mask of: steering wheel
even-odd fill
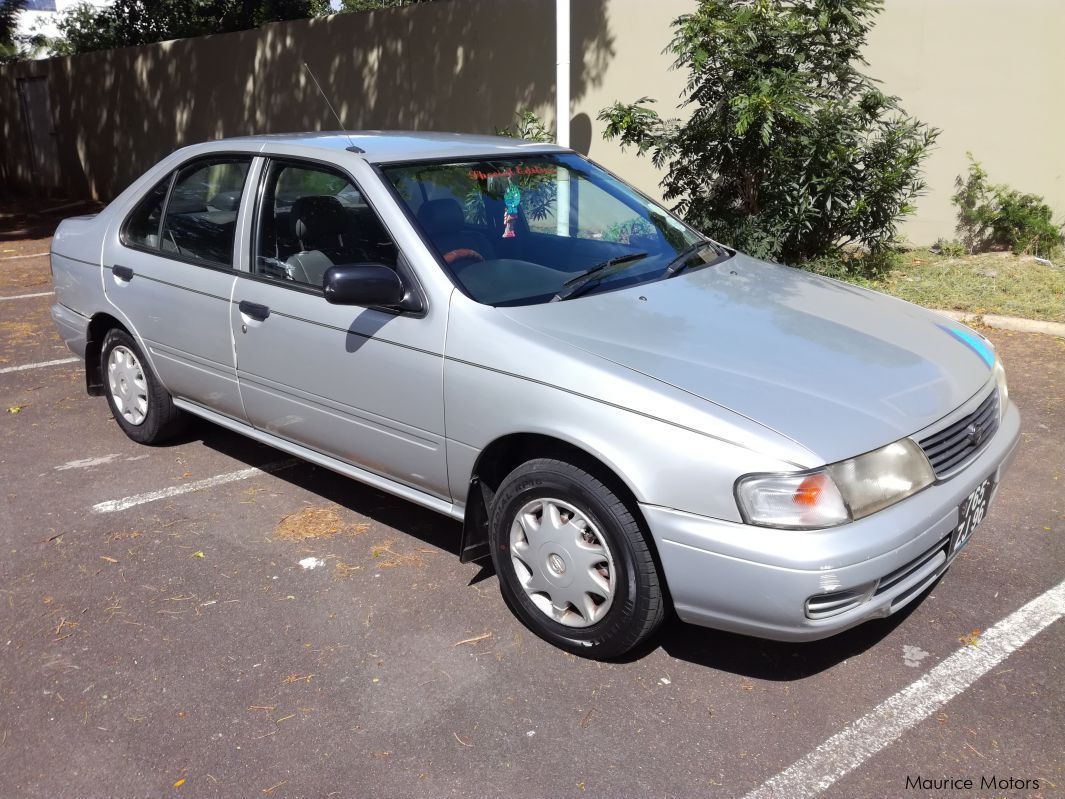
[[[443,260],[449,265],[461,260],[469,259],[479,262],[483,262],[486,260],[483,255],[473,249],[465,248],[456,248],[443,255]]]

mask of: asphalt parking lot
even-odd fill
[[[807,788],[822,779],[825,797],[964,796],[1061,796],[1065,791],[1065,626],[1059,586],[1065,565],[1065,340],[1026,334],[990,334],[1006,361],[1012,397],[1024,416],[1022,445],[987,519],[943,579],[907,611],[824,642],[780,645],[670,622],[655,647],[621,663],[591,663],[558,651],[527,632],[505,609],[491,571],[457,561],[458,524],[203,422],[172,445],[148,449],[126,439],[110,416],[105,399],[86,396],[80,363],[71,362],[49,319],[48,224],[27,225],[21,239],[8,218],[0,244],[0,797],[158,797],[497,796],[504,797],[745,796],[796,763]],[[876,709],[967,650],[986,647],[989,628],[1057,588],[1058,605],[1034,636],[1010,632],[1013,651],[923,715]],[[840,732],[889,737],[898,739],[878,750],[842,738],[814,760],[804,759]],[[907,788],[914,777],[975,779],[972,790]],[[1025,787],[980,789],[980,777],[1027,780]],[[813,795],[782,782],[759,795]]]

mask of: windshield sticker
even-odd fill
[[[516,236],[513,225],[514,221],[516,217],[521,199],[521,191],[515,184],[511,183],[507,188],[503,197],[505,206],[504,215],[504,223],[505,227],[502,238],[512,238]]]

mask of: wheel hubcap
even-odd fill
[[[544,498],[529,502],[518,511],[511,526],[510,537],[512,563],[520,584],[538,609],[553,620],[570,627],[587,627],[601,620],[611,606],[615,590],[615,570],[613,556],[601,533],[588,517],[573,505],[556,499]]]
[[[146,418],[148,407],[147,384],[143,368],[132,351],[123,345],[119,345],[112,350],[108,358],[107,368],[110,393],[115,406],[126,421],[133,425],[141,425]]]

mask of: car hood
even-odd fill
[[[882,294],[737,254],[727,261],[670,279],[554,303],[498,309],[507,317],[534,330],[740,414],[787,437],[828,462],[854,456],[916,432],[951,412],[981,389],[990,379],[992,355],[983,341],[965,327],[935,313]]]

